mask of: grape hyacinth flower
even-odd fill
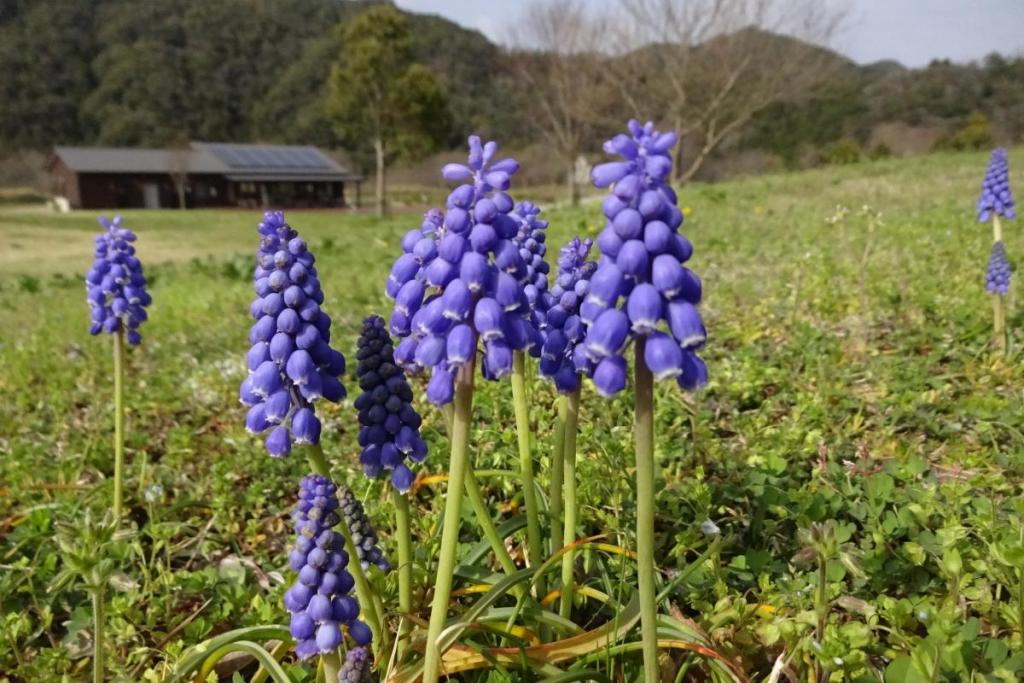
[[[1011,274],[1011,269],[1004,243],[1000,240],[993,242],[986,270],[986,290],[992,294],[993,316],[993,334],[997,348],[1004,353],[1008,350],[1008,344],[1006,329],[1006,313],[1004,299],[1009,289]]]
[[[338,683],[371,683],[376,680],[371,673],[370,668],[372,663],[370,654],[365,645],[349,649],[342,667],[338,674]]]
[[[94,261],[85,278],[87,298],[91,313],[90,334],[95,335],[104,332],[111,335],[113,340],[114,420],[114,473],[113,514],[116,521],[120,519],[123,503],[124,439],[124,390],[125,340],[130,345],[138,345],[141,340],[138,328],[147,318],[146,308],[152,300],[146,289],[146,282],[141,263],[135,255],[136,234],[122,225],[122,218],[116,215],[112,221],[102,216],[98,220],[105,230],[95,237]]]
[[[402,340],[395,349],[395,360],[409,372],[431,372],[426,396],[434,405],[445,405],[454,400],[454,378],[460,368],[475,360],[478,341],[483,345],[482,373],[491,381],[508,375],[512,369],[512,351],[528,348],[540,340],[531,319],[525,288],[528,271],[515,239],[523,217],[511,214],[515,204],[507,192],[519,164],[511,158],[491,162],[498,147],[493,141],[482,144],[478,136],[470,136],[468,164],[449,163],[441,171],[447,181],[462,182],[448,196],[445,213],[435,209],[427,213],[420,228],[408,232],[402,239],[403,254],[393,264],[386,287],[387,294],[395,300],[389,330]]]
[[[549,222],[539,218],[540,209],[531,202],[525,201],[515,205],[514,214],[520,218],[519,230],[513,239],[519,248],[525,270],[520,278],[524,284],[524,291],[530,311],[531,322],[536,330],[541,330],[543,326],[543,317],[550,303],[550,297],[548,293],[548,275],[550,268],[544,258],[546,251],[546,236],[545,232]],[[529,349],[533,355],[539,355],[540,348],[536,344]]]
[[[344,519],[357,552],[360,563],[364,570],[373,564],[383,571],[389,569],[389,564],[379,547],[378,536],[366,514],[362,504],[347,487],[342,487],[339,492],[340,511]]]
[[[585,357],[595,364],[592,379],[599,394],[611,396],[626,388],[627,364],[623,353],[630,342],[634,343],[634,435],[636,464],[637,570],[640,603],[644,680],[648,683],[658,682],[657,608],[654,553],[654,508],[656,499],[654,450],[653,381],[674,378],[684,390],[693,390],[707,381],[706,367],[696,353],[707,337],[697,306],[701,298],[701,282],[684,264],[692,255],[692,245],[679,231],[684,216],[677,206],[677,196],[668,183],[672,166],[670,151],[677,141],[676,133],[659,133],[650,122],[645,125],[631,119],[628,134],[619,134],[604,144],[605,151],[622,159],[595,166],[591,175],[596,186],[612,188],[602,207],[608,223],[596,241],[602,253],[579,314],[588,327],[584,345]]]
[[[296,654],[301,659],[335,652],[343,640],[342,626],[346,627],[350,638],[362,647],[371,641],[371,630],[359,620],[360,605],[350,594],[355,581],[346,568],[348,561],[343,535],[333,529],[339,522],[337,488],[329,479],[321,475],[313,474],[303,478],[300,483],[298,504],[293,515],[296,531],[296,544],[289,557],[290,566],[297,574],[297,579],[284,596],[285,605],[291,614],[291,633],[296,642]]]
[[[576,496],[576,444],[580,398],[580,373],[590,375],[594,364],[582,353],[585,330],[579,311],[589,291],[589,281],[597,266],[596,262],[587,259],[592,246],[592,240],[575,238],[560,250],[557,275],[550,290],[542,328],[543,343],[539,368],[542,375],[552,379],[559,394],[554,447],[552,454],[549,502],[551,519],[551,548],[558,549],[575,541],[577,507]],[[569,618],[573,600],[575,555],[571,549],[562,555],[562,584],[560,600],[560,614]]]
[[[993,244],[986,270],[986,290],[994,295],[1003,296],[1007,295],[1011,277],[1011,268],[1005,247],[1002,241],[998,241]]]
[[[314,402],[323,399],[337,404],[347,394],[339,378],[345,372],[345,360],[342,354],[330,346],[331,318],[320,309],[324,299],[312,253],[280,212],[266,212],[258,228],[261,238],[254,275],[256,297],[249,310],[256,321],[249,332],[251,347],[247,355],[249,374],[240,387],[241,402],[250,407],[246,419],[246,429],[252,433],[269,432],[264,443],[271,456],[280,457],[289,453],[293,444],[319,444],[321,425],[314,411]]]
[[[557,390],[562,394],[575,392],[579,385],[579,373],[592,374],[593,363],[582,351],[585,330],[580,314],[580,307],[589,292],[590,279],[597,267],[597,262],[586,260],[593,243],[589,238],[582,241],[577,237],[560,250],[557,278],[550,291],[549,306],[544,314],[542,330],[544,338],[539,368],[542,375],[553,380]]]
[[[115,216],[112,221],[102,216],[97,220],[106,230],[95,237],[94,263],[86,276],[87,299],[91,310],[91,321],[90,334],[96,335],[102,332],[113,334],[123,332],[129,345],[139,345],[141,338],[137,328],[147,319],[145,308],[151,304],[151,298],[146,289],[146,281],[140,261],[135,255],[136,236],[130,229],[123,227],[121,216]]]
[[[602,205],[608,223],[597,239],[602,256],[590,283],[590,291],[579,313],[588,326],[584,348],[587,358],[595,364],[593,378],[596,389],[604,396],[614,395],[626,386],[625,348],[630,340],[644,340],[643,361],[658,380],[675,378],[681,387],[689,391],[706,383],[706,367],[695,352],[704,344],[706,333],[698,308],[702,293],[701,282],[695,274],[683,265],[692,255],[692,244],[678,231],[683,219],[674,190],[667,184],[672,163],[669,151],[677,141],[677,134],[655,132],[652,122],[642,126],[635,119],[629,122],[630,135],[619,134],[604,144],[605,152],[620,155],[624,160],[599,164],[591,173],[596,187],[614,187]]]
[[[406,458],[418,463],[426,457],[427,448],[419,433],[422,420],[412,405],[413,394],[403,370],[394,361],[392,341],[381,316],[371,316],[365,319],[358,343],[356,375],[362,392],[355,402],[360,425],[359,444],[363,448],[360,461],[367,476],[376,477],[386,470],[391,472],[391,483],[401,493],[408,492],[415,476],[406,464]]]
[[[982,185],[981,192],[977,204],[978,222],[985,222],[994,217],[999,216],[1008,219],[1012,219],[1016,217],[1014,200],[1012,196],[1009,181],[1008,151],[1003,148],[997,148],[992,153]]]
[[[452,435],[443,529],[424,660],[423,683],[436,683],[441,658],[436,643],[446,618],[457,550],[463,486],[476,487],[468,452],[469,427],[472,417],[473,372],[477,362],[478,346],[482,346],[480,368],[485,379],[497,380],[510,375],[514,398],[519,395],[517,379],[522,377],[523,352],[541,344],[526,293],[530,273],[523,255],[533,250],[517,243],[525,215],[513,214],[515,203],[507,192],[519,164],[513,159],[493,160],[498,144],[470,136],[467,164],[449,163],[441,169],[445,180],[459,184],[448,196],[445,213],[435,209],[427,213],[419,229],[408,232],[402,240],[403,253],[393,265],[385,291],[395,301],[389,329],[402,340],[394,351],[395,360],[410,372],[431,372],[426,397],[437,406],[453,405],[451,415]],[[525,505],[527,510],[530,557],[539,559],[539,522],[529,453],[523,451],[523,433],[518,429]],[[476,517],[505,571],[515,571],[515,565],[497,534],[481,496],[470,496]],[[536,221],[533,209],[523,206],[527,220]],[[516,400],[518,428],[522,411]]]

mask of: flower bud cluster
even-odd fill
[[[982,189],[977,204],[978,222],[988,221],[994,214],[1009,219],[1015,218],[1015,203],[1011,193],[1009,182],[1008,154],[1006,149],[997,148],[992,153],[982,185]]]
[[[410,372],[431,371],[426,396],[437,405],[449,404],[454,396],[454,379],[458,370],[475,358],[478,341],[483,343],[482,374],[488,379],[499,379],[512,371],[512,353],[539,344],[539,334],[531,320],[525,287],[529,271],[515,239],[524,217],[513,214],[514,202],[507,192],[519,163],[510,158],[491,162],[498,147],[493,141],[482,144],[478,136],[470,136],[468,164],[449,163],[441,171],[446,181],[461,182],[448,196],[445,213],[434,209],[426,214],[420,229],[408,232],[402,239],[403,254],[394,262],[385,291],[395,300],[390,323],[391,332],[402,339],[394,351],[395,360]]]
[[[340,510],[353,541],[360,563],[364,570],[373,564],[383,571],[391,567],[379,547],[378,537],[365,512],[362,503],[356,499],[352,492],[343,486],[339,493]]]
[[[370,668],[372,663],[369,650],[364,646],[348,649],[344,663],[338,674],[338,683],[373,683],[376,679],[371,672]]]
[[[402,368],[394,362],[392,341],[380,316],[371,316],[365,319],[358,343],[356,375],[362,392],[355,402],[361,427],[358,439],[362,450],[360,461],[367,476],[376,477],[386,470],[391,472],[392,485],[401,493],[409,491],[415,476],[405,462],[406,458],[419,463],[427,456],[427,446],[418,433],[422,420],[412,405],[413,394]]]
[[[344,536],[332,528],[339,523],[337,487],[322,475],[309,475],[300,481],[299,500],[293,516],[296,530],[296,544],[289,557],[290,566],[297,574],[297,580],[284,595],[285,606],[291,614],[290,631],[296,642],[296,654],[303,659],[319,653],[333,652],[343,641],[342,626],[346,627],[351,638],[359,645],[366,645],[372,637],[369,628],[357,619],[360,609],[358,602],[349,594],[354,585],[354,580],[347,570],[348,556],[344,549]]]
[[[546,236],[545,231],[548,226],[548,221],[539,218],[540,208],[530,202],[524,201],[515,205],[514,214],[520,218],[519,230],[513,238],[519,249],[525,268],[523,275],[524,291],[530,311],[531,321],[535,329],[541,330],[544,323],[544,315],[550,303],[548,292],[548,275],[550,268],[544,257],[546,253]],[[531,351],[540,351],[534,346]]]
[[[135,249],[132,244],[137,236],[130,230],[122,226],[122,218],[116,215],[112,221],[100,216],[99,222],[106,230],[95,237],[94,263],[86,276],[87,300],[91,310],[91,321],[90,334],[96,335],[102,332],[111,334],[124,330],[129,344],[136,345],[142,340],[137,328],[148,318],[145,309],[152,301],[146,289],[146,281],[140,261],[135,255]]]
[[[595,364],[592,376],[597,392],[610,397],[625,388],[627,371],[623,353],[629,340],[644,339],[644,361],[657,380],[673,378],[687,391],[706,383],[706,367],[695,351],[705,343],[706,331],[697,307],[703,295],[699,278],[682,264],[692,256],[692,244],[678,231],[684,217],[677,205],[677,196],[668,183],[672,165],[670,151],[678,139],[675,133],[658,133],[650,122],[644,126],[631,119],[628,134],[619,134],[604,144],[606,153],[619,155],[623,159],[595,166],[591,176],[596,187],[613,187],[602,207],[608,222],[596,241],[602,253],[597,269],[590,281],[589,292],[579,312],[587,327],[584,351],[588,359]]]
[[[986,270],[986,288],[988,292],[1002,296],[1007,294],[1009,288],[1011,276],[1011,269],[1007,253],[1003,241],[997,241],[992,246]]]
[[[250,407],[246,419],[246,429],[252,433],[270,432],[264,441],[268,452],[275,457],[287,455],[293,444],[319,444],[321,425],[312,404],[319,399],[337,403],[345,397],[346,391],[339,378],[345,372],[345,360],[342,354],[330,346],[331,318],[320,309],[324,299],[313,257],[296,231],[287,224],[281,212],[267,212],[259,226],[260,242],[253,279],[257,296],[249,310],[256,323],[251,327],[249,339],[252,346],[247,355],[249,374],[240,387],[240,401]]]
[[[581,344],[585,335],[585,328],[579,314],[580,306],[588,295],[590,279],[597,267],[597,262],[587,259],[592,245],[592,239],[582,241],[577,237],[560,250],[557,277],[550,291],[548,308],[544,314],[544,323],[542,327],[544,339],[539,367],[541,374],[553,380],[558,391],[562,393],[571,393],[579,387],[579,373],[590,374],[593,369],[593,362],[587,357]]]

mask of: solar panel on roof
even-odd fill
[[[237,151],[238,156],[241,160],[243,165],[258,167],[264,165],[261,161],[259,154],[248,149],[240,148]]]
[[[288,167],[295,168],[300,168],[306,166],[313,166],[309,162],[308,155],[304,154],[302,150],[292,148],[281,151],[284,158],[284,162]]]
[[[314,148],[293,146],[283,147],[271,146],[213,145],[209,148],[215,156],[233,169],[242,170],[248,169],[252,170],[277,168],[282,169],[333,169],[331,162]]]

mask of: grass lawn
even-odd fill
[[[658,527],[659,565],[670,577],[710,548],[700,524],[709,519],[722,531],[719,541],[670,596],[673,608],[704,631],[722,654],[759,681],[783,652],[803,678],[818,663],[836,680],[872,680],[888,668],[892,680],[1024,680],[1024,373],[1020,361],[1022,314],[1014,283],[1009,300],[1010,357],[997,356],[990,347],[991,302],[983,287],[992,229],[975,221],[974,206],[987,155],[954,153],[682,188],[679,198],[695,253],[690,265],[704,281],[709,386],[687,397],[671,383],[657,388]],[[123,578],[109,608],[109,666],[125,680],[158,680],[187,646],[235,626],[285,621],[281,595],[292,579],[285,558],[291,538],[288,515],[304,465],[300,457],[274,461],[245,430],[236,388],[244,375],[257,211],[127,211],[154,296],[141,346],[128,353],[128,507],[138,533],[121,548]],[[81,680],[89,670],[91,614],[81,587],[46,592],[67,556],[56,544],[57,529],[109,507],[111,466],[111,340],[90,337],[81,276],[90,264],[96,216],[86,211],[57,216],[34,208],[0,208],[0,634],[0,680]],[[365,314],[390,311],[382,286],[404,231],[420,222],[415,214],[382,219],[336,212],[296,212],[288,217],[315,252],[337,345],[353,361],[356,332]],[[608,402],[586,387],[583,400],[579,476],[583,534],[603,533],[619,545],[633,545],[631,407],[628,391]],[[355,412],[349,404],[326,408],[324,448],[366,503],[386,543],[392,523],[387,487],[358,473]],[[478,469],[516,468],[516,445],[508,383],[480,383],[473,446]],[[415,494],[416,610],[426,617],[443,487],[424,485]],[[549,259],[574,234],[595,235],[603,224],[596,202],[549,210]],[[816,564],[801,562],[811,525],[829,522],[830,540],[823,551],[830,607],[825,632],[814,638]],[[538,379],[530,408],[545,483],[554,393]],[[623,595],[634,577],[610,560],[590,559],[580,580]],[[430,451],[426,473],[446,471],[444,421],[421,399]],[[522,495],[504,479],[486,481],[496,515],[514,515]],[[1011,261],[1024,254],[1020,220],[1004,224]],[[388,596],[396,591],[393,574],[372,576]],[[1011,151],[1011,172],[1024,167],[1024,148]],[[476,541],[476,527],[466,523],[466,543]],[[604,583],[623,570],[622,586]]]

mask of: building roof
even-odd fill
[[[75,173],[159,173],[186,172],[190,174],[211,174],[224,175],[233,180],[246,181],[273,180],[302,181],[319,181],[360,180],[359,176],[343,166],[314,146],[276,145],[192,142],[188,147],[177,149],[116,148],[110,147],[56,147],[53,154]]]

